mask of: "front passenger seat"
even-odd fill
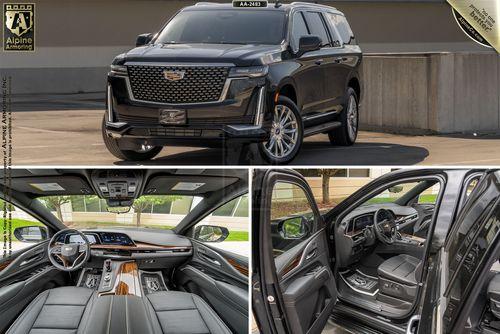
[[[418,259],[412,256],[404,254],[400,254],[385,261],[378,267],[379,292],[383,294],[401,299],[409,302],[413,302],[415,297],[418,284],[418,279],[420,279],[422,267],[422,262]]]

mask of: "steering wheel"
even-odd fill
[[[83,233],[75,229],[65,229],[56,233],[51,239],[48,245],[48,257],[50,261],[57,269],[69,272],[78,270],[87,262],[90,257],[91,252],[90,249],[90,243]],[[85,244],[75,243],[70,243],[66,244],[56,243],[60,235],[70,233],[78,234],[81,237]],[[62,262],[62,266],[56,259],[56,258]]]
[[[397,232],[395,225],[395,216],[389,211],[385,209],[381,208],[376,211],[374,215],[374,223],[373,228],[378,239],[383,243],[388,245],[393,244],[396,238]]]

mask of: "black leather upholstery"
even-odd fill
[[[90,289],[75,287],[63,287],[58,289],[47,290],[38,295],[21,314],[7,332],[7,334],[72,334],[77,332],[80,323],[85,322],[84,318],[88,318],[89,305],[95,301],[97,295]]]
[[[378,267],[379,285],[379,289],[380,293],[386,295],[407,301],[412,302],[416,295],[418,279],[420,278],[421,268],[421,261],[418,259],[409,255],[401,254],[385,261]]]
[[[45,291],[38,296],[22,313],[6,333],[9,334],[110,334],[119,333],[138,334],[161,333],[190,334],[230,334],[231,332],[217,315],[204,300],[193,294],[183,292],[171,291],[160,292],[143,297],[131,296],[116,296],[112,295],[98,297],[95,291],[87,288],[69,287],[63,287]]]
[[[500,273],[496,273],[493,277],[490,282],[487,289],[487,295],[489,300],[490,306],[491,311],[496,318],[500,320]]]
[[[188,293],[175,291],[168,291],[146,295],[156,315],[164,334],[165,333],[187,334],[200,333],[211,333],[230,334],[231,332],[218,316],[203,299],[196,295]]]
[[[395,282],[412,285],[417,285],[417,277],[420,271],[421,261],[418,259],[409,255],[403,254],[391,258],[383,262],[378,268],[378,274],[380,277],[384,277]]]

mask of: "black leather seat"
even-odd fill
[[[417,284],[420,277],[421,269],[422,264],[420,260],[412,256],[404,254],[400,254],[385,261],[378,267],[379,285],[380,294],[381,293],[408,301],[413,301],[416,293]]]
[[[189,334],[198,333],[213,333],[228,334],[232,333],[218,316],[204,300],[196,295],[188,293],[176,291],[167,291],[146,295],[160,324],[163,333]]]
[[[6,333],[11,334],[19,334],[23,333],[38,334],[69,334],[76,333],[81,323],[85,323],[84,318],[88,318],[90,306],[95,300],[97,296],[94,291],[86,288],[72,287],[63,287],[54,289],[47,290],[39,294],[28,306],[16,320]]]
[[[224,323],[203,299],[193,294],[175,291],[160,292],[143,297],[131,296],[117,296],[111,295],[98,297],[96,292],[87,288],[63,287],[42,292],[22,313],[6,333],[9,334],[101,334],[127,333],[132,334],[160,334],[164,333],[187,334],[230,334],[231,332]]]

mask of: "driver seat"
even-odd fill
[[[380,293],[406,301],[413,302],[415,297],[418,284],[418,279],[420,278],[422,267],[422,261],[412,256],[405,254],[401,254],[384,261],[377,269],[378,274],[379,288]]]
[[[65,334],[76,333],[81,323],[85,323],[89,316],[88,311],[96,300],[97,294],[94,290],[81,287],[61,287],[44,291],[37,296],[20,315],[8,330],[6,334],[47,334],[52,333]]]

